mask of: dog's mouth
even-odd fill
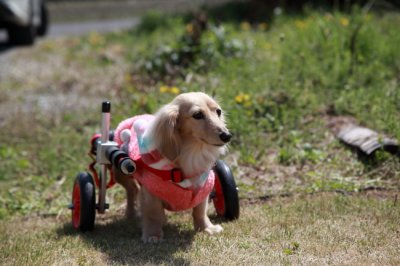
[[[212,146],[221,147],[225,145],[225,143],[219,144],[215,144],[207,142],[205,139],[201,138],[200,138],[203,142],[207,144]]]

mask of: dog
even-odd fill
[[[139,201],[142,229],[142,241],[146,243],[156,243],[163,240],[163,232],[162,228],[166,221],[165,210],[179,211],[187,209],[192,209],[193,222],[195,230],[206,232],[210,234],[220,233],[224,229],[219,225],[212,223],[207,215],[208,198],[214,184],[214,175],[212,168],[218,158],[226,152],[228,144],[232,136],[226,125],[223,112],[220,106],[213,98],[202,92],[191,92],[178,95],[173,101],[163,107],[154,115],[140,115],[126,120],[120,123],[115,132],[116,141],[120,146],[137,164],[137,170],[132,178],[113,168],[115,180],[125,188],[127,195],[127,206],[126,213],[128,217],[134,216],[138,197]],[[167,178],[160,179],[161,174]],[[180,177],[175,181],[175,176]]]

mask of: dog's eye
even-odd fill
[[[222,112],[222,110],[221,109],[217,109],[216,112],[219,117],[221,116]]]
[[[197,120],[204,119],[204,115],[203,112],[200,111],[195,113],[192,115],[193,118]]]

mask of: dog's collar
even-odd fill
[[[171,181],[175,183],[179,183],[187,179],[183,174],[181,170],[177,168],[174,168],[170,170],[162,170],[151,167],[147,164],[140,158],[138,160],[134,160],[138,168],[144,168],[148,171],[156,175],[165,181]]]

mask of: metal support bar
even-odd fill
[[[101,143],[107,143],[108,141],[109,132],[110,124],[110,119],[111,103],[108,101],[104,101],[102,104],[102,120],[101,129],[102,127],[101,135],[102,133],[101,139]],[[106,205],[106,195],[107,173],[107,167],[106,163],[101,165],[100,187],[98,205],[98,212],[101,213],[105,213]],[[100,153],[99,151],[98,154]]]

